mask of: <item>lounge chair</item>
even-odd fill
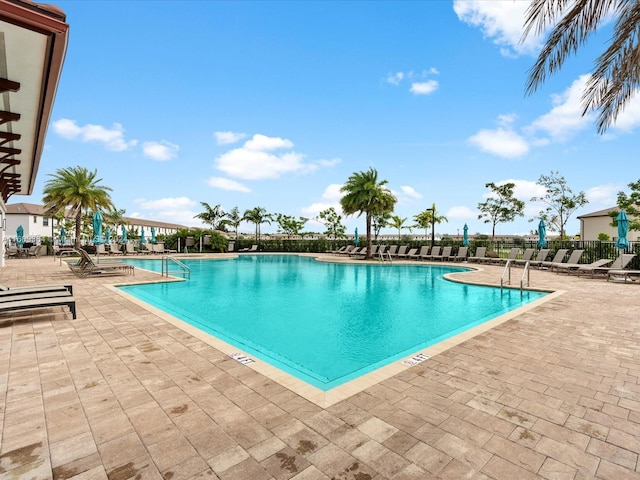
[[[28,248],[26,253],[27,257],[31,257],[32,256],[37,258],[39,257],[38,253],[39,251],[39,247],[34,245]]]
[[[577,249],[572,251],[569,257],[566,262],[553,263],[548,267],[552,271],[562,269],[564,265],[572,265],[579,264],[580,259],[585,251],[583,250]]]
[[[132,242],[126,242],[125,249],[125,254],[130,255],[138,255],[139,253],[135,248]]]
[[[339,255],[347,255],[355,249],[358,248],[354,245],[347,245],[345,249],[339,252],[335,252]]]
[[[8,287],[4,285],[0,285],[0,298],[9,295],[16,295],[28,293],[41,293],[66,290],[71,294],[73,294],[73,286],[70,284],[63,285],[61,284],[54,284],[50,285],[23,286],[19,287]]]
[[[365,246],[366,247],[357,248],[357,247],[349,252],[348,255],[351,256],[362,256],[366,255],[367,247]]]
[[[120,249],[119,245],[117,243],[112,242],[110,245],[109,254],[112,255],[122,255],[123,253]]]
[[[431,255],[430,257],[432,261],[443,261],[446,259],[448,260],[449,256],[450,256],[452,251],[452,247],[450,246],[446,246],[442,248],[441,252],[434,255]]]
[[[6,257],[9,258],[17,258],[19,255],[19,251],[17,247],[18,246],[9,246],[6,250]]]
[[[347,246],[345,245],[336,250],[329,250],[324,253],[335,254],[339,254],[344,253],[344,252],[347,248]]]
[[[486,247],[484,246],[478,246],[476,250],[474,256],[469,257],[468,260],[472,262],[475,262],[488,261],[488,257],[486,255]]]
[[[516,260],[520,250],[519,249],[518,247],[513,247],[515,248],[511,248],[506,258],[499,257],[491,260],[491,263],[507,264],[510,260],[512,264],[514,260]]]
[[[396,258],[400,258],[407,254],[408,246],[404,245],[406,246],[402,246],[398,247],[398,250],[394,253],[392,253],[392,257]]]
[[[537,265],[538,268],[543,269],[547,269],[551,267],[551,265],[557,264],[562,262],[568,251],[568,249],[559,249],[554,256],[551,261],[541,261],[539,265]]]
[[[466,261],[467,259],[468,247],[466,246],[460,246],[457,251],[456,255],[449,255],[448,259],[446,260],[454,262],[461,261]]]
[[[389,257],[394,257],[398,250],[398,246],[396,245],[391,245],[386,253],[386,255],[391,256]]]
[[[95,263],[85,250],[80,249],[79,252],[81,256],[80,261],[76,264],[68,264],[73,273],[80,277],[86,277],[93,274],[117,274],[128,273],[135,274],[134,266],[124,262],[104,261],[100,263]]]
[[[541,263],[545,261],[549,253],[549,249],[542,249],[540,250],[539,250],[535,258],[529,261],[530,266],[534,267],[538,267],[542,264]]]
[[[412,254],[407,254],[406,259],[419,260],[424,260],[428,255],[430,247],[428,246],[421,246],[419,250],[417,250]]]
[[[16,311],[28,309],[36,309],[55,306],[67,306],[72,314],[72,318],[76,320],[76,305],[74,297],[68,292],[65,294],[57,295],[43,294],[40,296],[32,294],[18,295],[14,295],[0,299],[0,313],[10,313]]]
[[[574,273],[580,275],[581,271],[587,273],[585,272],[593,271],[593,269],[600,267],[604,267],[612,263],[613,259],[600,259],[588,264],[584,264],[562,263],[556,265],[552,268],[557,273],[565,273],[569,274]]]
[[[584,265],[577,269],[577,273],[579,276],[584,275],[589,275],[593,278],[599,275],[603,276],[607,275],[609,271],[624,271],[631,261],[636,255],[634,254],[620,254],[614,261],[608,261],[609,265],[596,265],[592,267]]]
[[[607,281],[622,281],[625,283],[629,282],[634,283],[638,282],[640,279],[640,270],[626,270],[612,269],[606,272]]]
[[[409,258],[414,256],[418,251],[418,248],[410,248],[409,251],[403,254],[398,253],[397,257],[401,260],[405,260]]]
[[[253,252],[258,250],[258,246],[257,244],[253,244],[250,248],[244,248],[237,251],[239,252]]]
[[[534,252],[535,254],[535,249],[533,248],[526,248],[522,255],[522,257],[518,259],[518,258],[515,259],[511,262],[513,266],[524,265],[532,259]]]

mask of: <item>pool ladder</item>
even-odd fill
[[[171,275],[183,275],[183,278],[190,279],[190,268],[182,262],[171,256],[162,256],[162,276],[168,277]],[[181,270],[170,271],[169,269],[170,261],[172,265],[176,266]]]
[[[505,284],[506,285],[511,285],[511,260],[508,260],[501,276],[500,282],[501,292]],[[522,275],[520,279],[520,292],[522,296],[524,286],[530,286],[530,275],[529,260],[525,264],[524,269]],[[507,278],[505,282],[505,274]],[[526,276],[526,281],[524,280]]]

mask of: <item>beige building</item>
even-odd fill
[[[610,208],[594,212],[577,217],[580,222],[580,236],[581,240],[589,241],[598,240],[599,233],[606,233],[614,241],[618,236],[617,227],[611,226],[612,220],[608,212],[619,212],[618,206]],[[627,238],[630,241],[637,241],[640,237],[640,232],[636,231],[629,231]]]

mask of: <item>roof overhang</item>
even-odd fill
[[[69,27],[64,13],[55,6],[40,4],[24,0],[0,0],[0,196],[5,203],[12,194],[30,195],[33,191],[48,126],[67,48]]]

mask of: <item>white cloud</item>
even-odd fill
[[[589,79],[589,75],[582,75],[576,80],[563,93],[552,95],[552,103],[553,107],[550,112],[539,117],[524,130],[531,135],[537,132],[543,132],[556,142],[566,141],[576,134],[592,125],[595,115],[591,113],[583,117],[581,99],[586,83]]]
[[[214,133],[215,137],[218,145],[225,145],[235,143],[247,136],[247,134],[243,133],[227,131],[219,131]]]
[[[529,152],[529,146],[526,140],[516,132],[510,129],[499,128],[494,130],[484,129],[469,138],[469,142],[473,144],[485,152],[506,158],[515,158],[523,156]]]
[[[616,205],[618,192],[626,190],[622,185],[608,184],[607,185],[603,185],[592,187],[586,190],[585,194],[590,203],[602,206],[602,208],[607,208]]]
[[[628,133],[634,130],[640,123],[640,96],[636,93],[634,97],[631,97],[629,101],[625,105],[624,109],[618,116],[615,122],[611,127],[610,130],[617,130]]]
[[[207,184],[212,187],[222,189],[222,190],[244,192],[242,193],[247,193],[251,192],[251,189],[244,185],[238,182],[228,179],[220,177],[212,177],[207,180]]]
[[[326,167],[331,167],[341,163],[342,159],[335,157],[337,158],[327,159],[321,159],[316,162],[319,166]]]
[[[343,196],[343,194],[341,191],[343,184],[329,184],[325,189],[322,195],[322,199],[328,200],[332,202],[339,202]]]
[[[140,209],[145,211],[142,213],[135,213],[130,216],[136,218],[143,218],[180,224],[188,226],[200,224],[199,220],[193,217],[199,213],[196,209],[197,203],[187,197],[169,197],[154,200],[142,199],[135,199],[134,202]]]
[[[433,80],[429,80],[424,82],[413,82],[409,92],[419,95],[427,95],[432,93],[438,89],[439,85],[437,81]]]
[[[387,82],[397,86],[403,79],[405,75],[403,72],[398,72],[393,74],[389,74],[387,77]]]
[[[143,143],[143,154],[147,157],[159,161],[167,161],[176,157],[179,149],[179,146],[163,140],[159,142],[151,141]]]
[[[416,192],[414,188],[410,186],[401,186],[400,188],[403,194],[408,197],[415,199],[419,199],[422,198],[422,194]]]
[[[465,206],[454,206],[447,211],[445,215],[450,221],[456,220],[460,220],[477,219],[478,211]]]
[[[460,20],[474,27],[478,27],[482,32],[484,37],[490,39],[497,45],[501,47],[501,53],[507,57],[526,55],[535,55],[540,50],[542,43],[542,36],[529,35],[523,43],[522,38],[526,12],[531,2],[523,1],[483,0],[454,0],[453,8]]]
[[[326,187],[321,196],[323,201],[314,203],[308,206],[302,208],[302,211],[305,216],[311,218],[316,217],[320,212],[333,207],[340,215],[342,211],[340,204],[340,200],[344,194],[340,191],[344,184],[331,184]]]
[[[60,119],[52,123],[54,131],[64,138],[71,140],[79,140],[83,142],[98,142],[104,144],[105,148],[112,151],[123,151],[132,148],[137,144],[137,140],[124,141],[124,130],[121,124],[115,122],[110,129],[100,125],[87,124],[83,126],[78,126],[74,120],[66,119]]]
[[[276,179],[287,173],[309,173],[315,171],[321,166],[332,166],[339,162],[339,159],[325,160],[320,160],[315,163],[308,163],[304,162],[305,155],[294,151],[277,152],[277,150],[289,150],[295,145],[290,140],[277,137],[270,137],[256,133],[251,139],[245,142],[243,146],[224,153],[217,157],[214,162],[215,167],[230,177],[248,180]]]

